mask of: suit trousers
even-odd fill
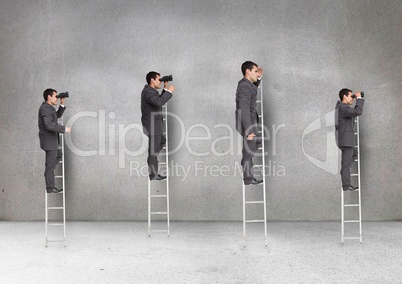
[[[258,149],[262,145],[262,141],[261,137],[257,136],[256,136],[251,140],[247,140],[247,136],[243,136],[243,143],[242,158],[241,163],[243,171],[243,178],[244,182],[248,182],[254,179],[253,170],[253,163],[252,159],[255,155]]]
[[[54,170],[61,159],[62,155],[62,153],[61,149],[57,150],[45,150],[46,154],[45,171],[44,173],[46,186],[46,190],[49,191],[56,187],[55,186]]]
[[[354,147],[349,147],[341,146],[339,147],[342,152],[341,169],[340,173],[342,181],[342,185],[343,187],[347,187],[351,185],[350,170],[354,161],[357,157],[357,149]]]
[[[148,165],[149,178],[152,179],[158,174],[158,162],[157,157],[165,145],[166,143],[166,139],[164,135],[152,135],[148,136],[149,140],[148,149],[148,157],[147,161]]]

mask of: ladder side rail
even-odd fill
[[[45,247],[49,246],[48,245],[48,198],[46,188],[45,189]]]
[[[168,152],[169,154],[168,147],[168,121],[167,102],[165,105],[165,130],[166,140],[165,149],[166,173],[166,197],[167,202],[166,200],[167,211],[166,209],[167,215],[167,233],[169,237],[170,235],[170,216],[169,197],[169,165]]]
[[[152,236],[151,235],[151,184],[150,184],[151,182],[148,176],[148,237]]]
[[[66,206],[65,195],[66,191],[65,182],[65,154],[64,139],[64,135],[65,134],[61,133],[61,141],[62,155],[61,160],[62,158],[62,178],[63,200],[63,231],[64,241],[66,241]],[[63,117],[61,117],[61,124],[63,124]]]
[[[260,83],[260,111],[261,119],[260,124],[261,124],[262,154],[262,170],[263,188],[263,192],[264,222],[264,227],[265,243],[266,248],[267,246],[267,226],[266,205],[266,183],[265,162],[265,147],[264,143],[265,139],[264,125],[263,104],[263,95],[262,80]]]
[[[242,180],[242,185],[243,201],[243,242],[244,242],[243,246],[245,247],[246,245],[246,208],[245,191],[245,185],[243,181]]]
[[[359,118],[357,115],[356,119],[356,123],[357,137],[357,141],[358,163],[358,177],[359,197],[358,195],[359,202],[358,200],[359,208],[359,229],[360,239],[360,243],[362,243],[362,221],[361,202],[361,176],[360,157],[360,133]]]

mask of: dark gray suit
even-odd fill
[[[163,90],[161,94],[155,89],[146,84],[141,95],[141,106],[142,116],[141,118],[144,134],[148,136],[149,140],[148,151],[148,158],[147,160],[150,180],[152,179],[158,174],[158,162],[157,157],[160,152],[166,143],[166,137],[163,135],[164,131],[163,121],[162,106],[173,96],[170,92]]]
[[[257,92],[260,81],[259,79],[255,84],[243,77],[238,83],[238,86],[236,92],[236,129],[243,138],[243,147],[241,164],[243,169],[243,179],[246,183],[250,181],[254,178],[252,171],[253,164],[252,160],[257,150],[261,145],[262,141],[260,136],[258,136],[258,125],[259,121],[258,114],[256,110]],[[256,135],[252,140],[247,140],[247,136],[253,133]]]
[[[57,119],[61,117],[65,111],[65,107],[60,106],[57,112],[54,107],[46,102],[43,102],[39,109],[38,116],[39,137],[40,141],[40,146],[46,153],[45,174],[44,172],[47,192],[55,188],[54,174],[54,170],[61,156],[61,149],[59,152],[58,139],[58,133],[65,133],[65,127],[58,124]]]
[[[346,104],[338,101],[335,108],[335,130],[336,142],[339,148],[342,152],[341,170],[340,172],[342,179],[342,187],[348,187],[351,185],[350,174],[350,169],[352,166],[353,162],[356,158],[357,152],[355,147],[356,143],[355,141],[354,126],[354,118],[361,115],[363,110],[364,99],[357,99],[355,107],[353,108]]]

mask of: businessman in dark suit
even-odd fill
[[[364,100],[359,92],[355,93],[356,101],[355,107],[350,107],[353,103],[354,99],[352,96],[352,91],[348,89],[342,89],[339,93],[339,100],[336,105],[335,110],[335,132],[337,145],[342,152],[341,170],[340,172],[342,180],[342,186],[344,191],[359,189],[351,184],[350,173],[350,169],[357,155],[354,130],[354,118],[361,115],[363,110]]]
[[[147,85],[145,85],[141,95],[141,106],[142,116],[141,118],[144,134],[148,136],[149,140],[148,149],[148,160],[147,158],[149,176],[150,180],[162,180],[167,177],[158,173],[158,162],[157,157],[166,143],[166,138],[164,134],[162,107],[164,105],[172,98],[172,94],[175,89],[173,85],[168,86],[168,82],[164,82],[164,88],[160,96],[158,91],[161,87],[160,74],[151,70],[146,76]]]
[[[258,114],[256,110],[257,90],[263,73],[263,69],[258,67],[258,65],[250,61],[245,61],[241,67],[242,73],[244,77],[239,81],[236,93],[236,129],[243,138],[243,146],[241,163],[243,171],[243,180],[245,185],[255,185],[264,181],[258,180],[254,178],[252,170],[253,164],[252,160],[257,150],[262,144],[261,138],[258,134],[258,125],[259,121]]]
[[[57,119],[61,117],[65,110],[65,98],[60,98],[60,107],[56,113],[55,107],[58,103],[57,91],[52,89],[46,89],[43,94],[44,100],[39,109],[38,120],[40,146],[46,153],[45,174],[44,172],[47,193],[58,193],[64,190],[55,188],[54,171],[61,156],[61,150],[58,149],[58,133],[62,133],[66,132],[70,133],[71,129],[67,127],[58,124]]]

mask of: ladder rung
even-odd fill
[[[262,165],[254,165],[252,166],[257,168],[258,167],[262,167]]]
[[[65,224],[61,223],[51,223],[53,224],[48,224],[48,226],[62,226]]]
[[[345,220],[344,223],[357,223],[361,221],[358,220]]]
[[[244,203],[249,204],[262,204],[265,202],[263,201],[247,201]]]
[[[61,240],[46,240],[46,242],[65,242],[65,239]]]
[[[157,230],[151,230],[151,232],[169,232],[169,230],[165,229],[166,230],[159,229]]]
[[[159,164],[165,165],[167,163],[165,162],[159,162]]]
[[[262,222],[266,222],[263,220],[245,220],[246,223],[253,223]]]
[[[167,215],[167,212],[152,212],[149,214],[154,215]]]
[[[353,160],[356,161],[358,161],[358,159]]]
[[[55,178],[63,178],[63,176],[55,176]]]
[[[48,210],[52,210],[50,209],[55,210],[60,210],[65,208],[63,207],[48,207]]]
[[[346,237],[342,238],[345,239],[354,240],[352,239],[360,240],[360,237]]]
[[[358,174],[352,174],[349,176],[358,176]]]
[[[165,197],[166,199],[167,195],[151,195],[152,198],[160,198]]]
[[[359,204],[345,204],[344,207],[356,207],[357,206],[358,208]]]

